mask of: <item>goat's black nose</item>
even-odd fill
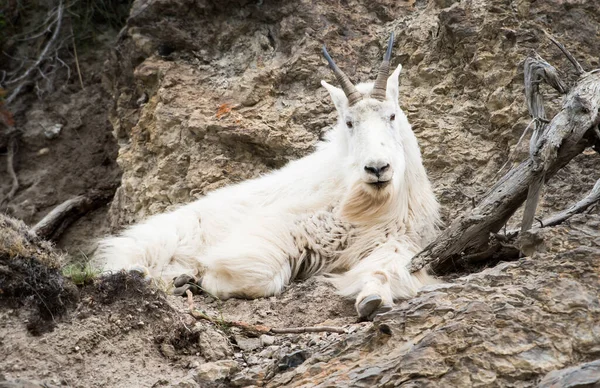
[[[379,178],[381,174],[388,170],[390,166],[389,163],[388,163],[376,166],[365,166],[364,169],[369,173],[374,175]]]

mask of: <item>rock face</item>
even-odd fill
[[[503,264],[459,279],[452,283],[433,286],[391,312],[379,317],[371,331],[357,333],[335,347],[318,352],[295,370],[276,376],[267,386],[302,386],[316,380],[316,386],[341,386],[342,381],[348,386],[365,386],[500,387],[507,386],[528,387],[535,386],[538,379],[551,371],[598,358],[600,354],[600,248],[596,237],[586,237],[586,231],[577,231],[585,224],[597,224],[600,219],[594,216],[574,221],[575,231],[560,227],[546,231],[544,238],[548,243],[548,252],[515,262]],[[597,362],[563,371],[556,371],[545,377],[541,386],[577,386],[574,382],[598,382]],[[326,364],[317,376],[313,376],[313,366]]]
[[[318,2],[312,1],[243,1],[139,0],[134,3],[128,23],[119,36],[117,49],[108,66],[115,103],[110,119],[120,145],[118,162],[124,173],[109,215],[114,229],[201,196],[210,190],[257,176],[308,153],[335,119],[333,107],[318,81],[334,79],[319,52],[324,41],[337,62],[354,81],[373,80],[390,30],[396,34],[394,65],[402,62],[401,102],[419,140],[426,165],[448,220],[457,215],[492,184],[502,167],[527,156],[527,145],[516,145],[529,120],[524,100],[521,63],[533,49],[566,73],[564,77],[573,81],[572,67],[543,34],[546,29],[566,45],[588,70],[598,67],[600,3],[556,0],[540,1],[481,0],[377,1]],[[534,386],[549,372],[600,358],[600,334],[598,218],[592,214],[572,222],[570,228],[558,227],[542,233],[545,243],[543,252],[513,263],[506,263],[428,290],[377,320],[372,329],[361,329],[333,345],[312,347],[307,360],[288,369],[250,367],[229,378],[238,385],[263,384],[270,386]],[[592,153],[580,156],[551,181],[540,205],[543,212],[561,209],[588,190],[597,178],[598,157]],[[561,97],[548,90],[546,99],[550,115]],[[543,378],[546,385],[567,377],[556,372]]]
[[[595,2],[533,1],[403,1],[352,1],[344,3],[301,1],[262,2],[165,0],[156,2],[135,1],[127,26],[120,35],[119,48],[113,60],[113,93],[116,101],[111,120],[121,145],[118,161],[124,175],[110,213],[114,228],[196,198],[213,189],[256,176],[310,152],[314,144],[335,121],[333,107],[319,80],[333,80],[319,49],[326,43],[335,59],[354,82],[374,79],[390,30],[397,34],[393,64],[402,63],[400,99],[420,142],[426,165],[448,216],[453,216],[489,187],[511,151],[511,160],[521,160],[528,150],[524,143],[514,151],[518,139],[529,121],[523,95],[522,60],[535,48],[544,58],[570,74],[572,67],[542,33],[547,29],[572,50],[588,70],[598,65],[596,56],[600,43],[589,37],[597,36],[599,7]],[[553,183],[541,206],[562,209],[568,202],[566,193],[578,193],[591,187],[595,178],[590,172],[598,159],[587,156],[561,174]],[[555,106],[560,97],[550,93],[550,106]]]

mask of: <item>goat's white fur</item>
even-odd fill
[[[350,108],[343,91],[322,81],[322,85],[329,91],[339,114],[338,124],[328,133],[326,140],[318,144],[315,152],[267,175],[217,190],[196,201],[168,213],[156,215],[126,230],[119,236],[101,240],[96,258],[108,271],[143,266],[155,277],[170,279],[180,274],[202,275],[202,288],[220,298],[239,297],[254,298],[278,294],[295,278],[325,273],[343,296],[356,297],[357,305],[366,295],[377,294],[390,306],[395,298],[411,298],[421,286],[435,280],[422,272],[412,276],[405,268],[410,260],[434,235],[438,221],[438,205],[423,166],[417,141],[405,116],[398,104],[398,77],[401,70],[399,65],[387,81],[387,100],[382,102],[369,98],[373,83],[357,84],[357,88],[364,96],[363,100]],[[377,179],[363,169],[371,163],[391,164],[381,180],[392,180],[387,187],[377,189],[367,183]],[[354,124],[350,130],[346,124],[349,119]],[[395,114],[395,121],[390,120],[390,114]]]

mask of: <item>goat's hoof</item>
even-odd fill
[[[173,285],[177,288],[187,284],[194,284],[196,283],[196,279],[190,275],[184,274],[177,277],[173,278]]]
[[[198,281],[192,276],[185,274],[173,278],[173,284],[175,287],[173,294],[176,296],[181,296],[186,297],[186,291],[189,290],[195,295],[201,294],[200,281]]]
[[[181,296],[183,297],[187,296],[186,291],[189,290],[193,293],[192,294],[196,295],[200,294],[200,288],[195,284],[190,284],[188,283],[174,289],[173,294],[173,295],[177,296]]]
[[[383,314],[392,310],[392,306],[390,305],[381,305],[380,307],[376,309],[373,313],[368,316],[368,320],[371,321],[378,315]]]
[[[382,298],[379,295],[373,294],[364,298],[357,306],[357,311],[360,318],[369,318],[380,306],[382,302]]]
[[[132,266],[128,269],[128,273],[143,277],[143,281],[150,282],[152,279],[150,275],[149,269],[147,267],[140,265],[134,265],[136,266]]]

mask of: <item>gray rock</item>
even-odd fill
[[[220,332],[211,328],[209,328],[200,332],[198,342],[201,349],[201,354],[207,361],[216,361],[231,357],[233,354],[233,350],[227,338]]]
[[[0,388],[58,388],[58,386],[44,382],[38,381],[19,379],[13,380],[6,380],[0,381]]]
[[[264,334],[260,336],[260,341],[262,346],[264,347],[272,345],[275,343],[275,338],[276,337]]]
[[[195,376],[197,380],[201,385],[203,381],[204,382],[213,382],[225,379],[238,370],[238,363],[233,360],[222,360],[213,362],[201,364],[199,368],[197,368],[195,372]]]
[[[547,374],[540,382],[538,386],[540,388],[555,388],[600,387],[600,360],[581,364],[572,367],[553,371]]]
[[[261,347],[261,339],[257,338],[249,338],[241,336],[235,336],[235,339],[239,348],[242,350],[247,352],[252,351]]]
[[[295,368],[303,363],[309,357],[309,353],[305,350],[298,350],[284,356],[279,360],[278,365],[278,370],[282,371]]]
[[[175,358],[177,355],[174,346],[169,343],[162,343],[160,346],[160,350],[163,355],[164,356],[169,359]]]

